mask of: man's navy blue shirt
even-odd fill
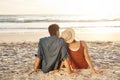
[[[62,61],[67,58],[68,55],[67,46],[65,42],[62,38],[58,38],[57,36],[51,36],[49,37],[41,38],[38,45],[38,53],[37,57],[40,58],[41,62],[40,63],[40,67],[44,73],[48,72],[52,70],[58,69],[60,67],[61,61]]]

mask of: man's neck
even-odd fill
[[[51,35],[50,37],[54,36],[58,37],[60,36],[55,35]]]

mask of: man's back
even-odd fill
[[[40,68],[41,68],[41,70],[45,73],[49,72],[50,71],[59,69],[61,62],[66,68],[67,71],[71,76],[72,74],[75,75],[71,70],[68,60],[68,57],[67,46],[63,39],[58,38],[59,36],[59,26],[56,24],[53,24],[49,25],[48,29],[50,36],[51,37],[41,38],[38,45],[38,54],[36,60],[35,58],[34,69],[35,70],[30,73],[31,75],[33,72],[37,72],[37,69]]]
[[[38,47],[39,45],[38,49],[39,47],[38,52],[38,56],[41,60],[40,64],[41,66],[41,70],[42,68],[43,72],[45,72],[45,73],[55,69],[58,69],[62,60],[64,60],[67,56],[67,49],[66,44],[63,39],[61,39],[56,36],[50,36],[52,37],[48,37],[40,39],[39,43]]]

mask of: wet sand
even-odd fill
[[[108,27],[106,28],[74,28],[76,36],[77,41],[78,40],[93,41],[104,41],[102,42],[107,41],[120,41],[120,36],[119,38],[120,34],[120,28],[114,28]],[[39,38],[47,36],[49,36],[48,31],[47,29],[33,30],[21,30],[17,29],[15,30],[1,31],[0,34],[0,42],[10,42],[8,43],[13,42],[38,42],[39,40]],[[65,29],[60,29],[60,34],[63,30]]]
[[[3,42],[11,43],[12,42],[38,42],[40,38],[45,36],[49,36],[47,33],[46,35],[47,31],[45,31],[42,33],[34,32],[36,33],[31,32],[19,33],[0,33],[0,40],[1,44]],[[110,41],[120,41],[120,36],[119,38],[120,34],[120,33],[106,33],[102,34],[98,33],[83,33],[77,32],[76,35],[76,40],[92,41],[103,41],[101,42],[107,41],[105,42]]]

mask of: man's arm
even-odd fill
[[[38,67],[40,63],[40,58],[37,57],[34,64],[34,70],[33,70],[27,75],[33,74],[31,73],[37,72]]]
[[[37,57],[34,64],[34,71],[37,72],[38,67],[40,63],[40,58]]]

